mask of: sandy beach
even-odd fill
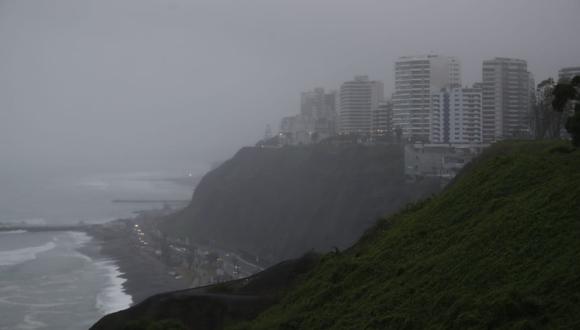
[[[184,289],[188,287],[186,281],[171,274],[172,270],[169,266],[165,265],[155,254],[134,239],[126,221],[117,220],[111,224],[94,227],[87,233],[95,239],[93,244],[86,246],[83,252],[91,254],[96,253],[111,259],[115,261],[122,275],[127,280],[122,284],[126,293],[132,296],[134,305],[150,296],[158,293],[176,290]]]

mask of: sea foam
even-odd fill
[[[1,235],[19,234],[27,233],[27,231],[25,230],[12,230],[8,231],[1,231],[0,234]]]
[[[73,239],[74,243],[78,246],[83,246],[92,240],[91,236],[83,232],[73,232],[71,231],[66,233]]]
[[[33,315],[27,314],[29,315],[26,315],[22,323],[17,326],[16,329],[23,330],[33,330],[37,329],[46,328],[48,324],[39,321],[33,318]]]
[[[97,309],[104,315],[118,311],[130,307],[133,301],[131,296],[126,293],[123,288],[123,284],[126,280],[120,276],[122,275],[117,266],[110,260],[97,262],[97,265],[105,270],[108,278],[108,285],[97,295],[96,304]]]
[[[56,244],[52,241],[51,241],[43,245],[19,249],[6,251],[0,251],[0,266],[10,266],[22,263],[28,261],[36,259],[37,255],[40,253],[46,252],[55,248]]]

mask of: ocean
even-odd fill
[[[86,329],[105,314],[129,307],[133,298],[123,291],[124,278],[114,261],[99,255],[97,243],[84,233],[76,232],[28,232],[20,230],[0,233],[0,330],[32,329],[63,330]],[[123,172],[117,173],[38,175],[15,175],[11,173],[0,173],[0,223],[54,224],[101,223],[120,218],[130,217],[137,211],[149,208],[157,208],[162,205],[111,203],[115,199],[190,199],[193,187],[165,179],[185,176],[184,173],[152,172]]]

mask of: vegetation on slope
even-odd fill
[[[552,102],[552,106],[555,111],[561,113],[571,110],[571,115],[566,120],[565,127],[572,139],[572,145],[580,148],[580,76],[576,76],[569,81],[560,81],[555,87],[552,92],[553,96]]]
[[[443,193],[381,221],[348,251],[326,254],[309,274],[278,303],[251,322],[234,325],[235,329],[385,329],[548,328],[580,328],[580,151],[572,149],[565,142],[505,142],[494,145],[464,171],[463,175]]]

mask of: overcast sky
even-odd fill
[[[580,0],[395,1],[387,0],[230,0],[0,0],[0,164],[18,166],[32,163],[119,166],[161,167],[227,157],[241,146],[252,144],[261,137],[268,123],[275,129],[280,118],[298,111],[300,91],[319,86],[331,89],[358,74],[368,74],[371,78],[385,81],[387,96],[393,91],[393,62],[400,55],[431,53],[458,56],[462,62],[463,81],[470,84],[480,79],[482,60],[499,56],[526,59],[537,81],[553,75],[563,66],[580,66]]]

